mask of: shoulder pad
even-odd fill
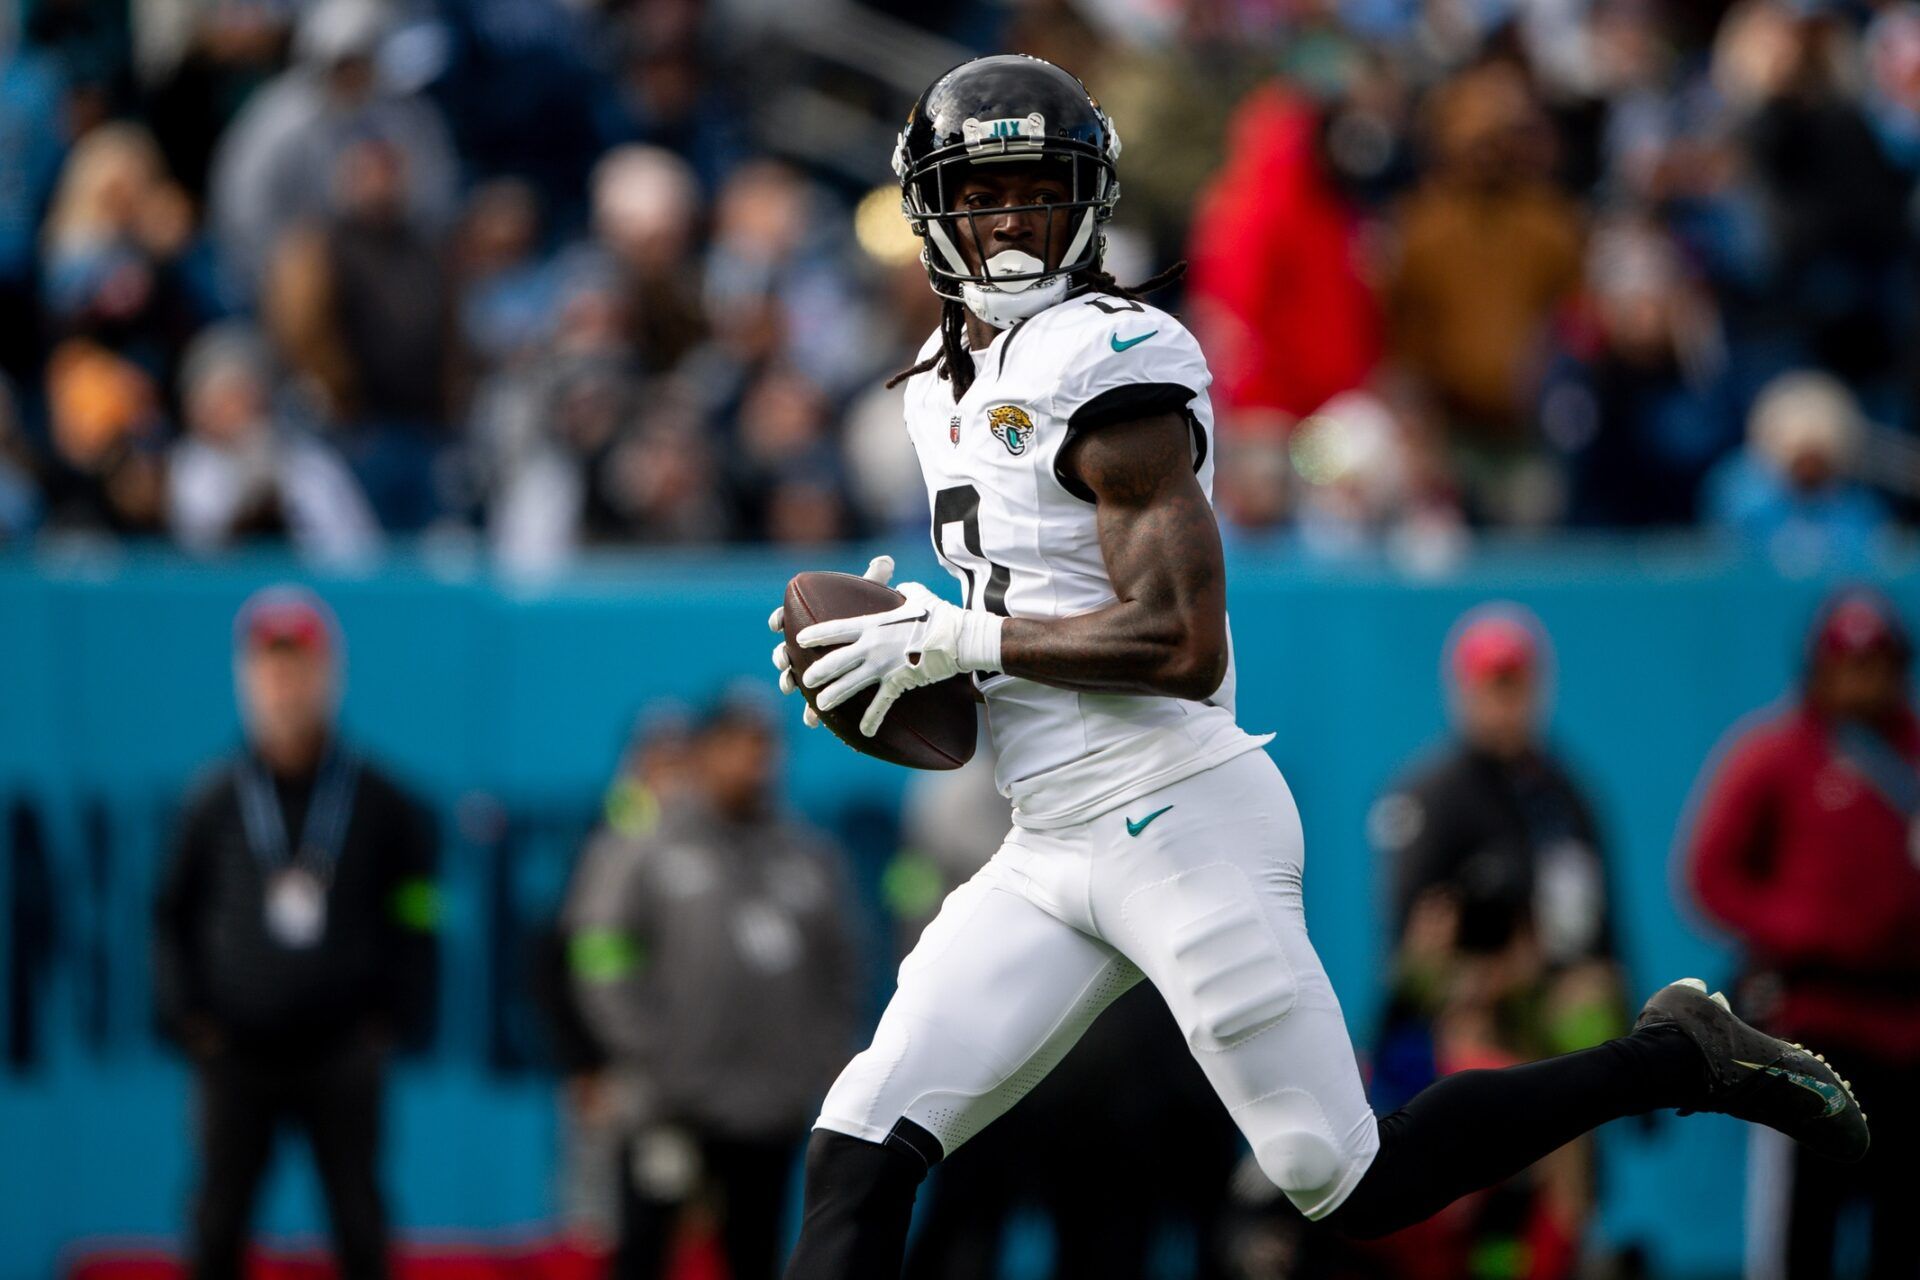
[[[1113,420],[1178,410],[1209,387],[1212,378],[1196,339],[1176,317],[1148,304],[1097,294],[1085,294],[1060,305],[1035,320],[1048,322],[1049,337],[1062,362],[1054,396],[1054,414],[1071,422],[1091,411]]]

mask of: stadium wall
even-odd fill
[[[598,561],[539,586],[496,578],[462,556],[421,553],[366,577],[311,579],[337,609],[348,638],[347,726],[437,806],[445,833],[445,994],[434,1048],[399,1067],[391,1114],[388,1177],[402,1231],[414,1238],[538,1238],[553,1202],[553,1094],[520,970],[525,938],[551,907],[635,709],[662,695],[695,701],[738,674],[767,679],[765,615],[798,564],[759,554]],[[0,971],[0,1280],[46,1277],[76,1241],[172,1237],[185,1209],[190,1111],[186,1071],[152,1036],[147,1000],[146,905],[171,808],[198,767],[235,743],[229,622],[249,590],[295,572],[275,558],[196,564],[163,554],[0,559]],[[1729,725],[1781,693],[1797,666],[1798,638],[1824,587],[1680,546],[1564,543],[1488,552],[1445,581],[1407,581],[1380,565],[1311,566],[1259,547],[1234,549],[1231,596],[1244,724],[1279,732],[1271,749],[1298,795],[1309,841],[1308,899],[1315,938],[1363,1046],[1382,990],[1384,942],[1364,818],[1381,785],[1444,726],[1438,671],[1444,636],[1463,609],[1490,598],[1519,599],[1540,614],[1558,647],[1553,736],[1593,788],[1612,847],[1630,975],[1638,989],[1688,974],[1726,977],[1731,957],[1674,898],[1670,851],[1698,770]],[[1742,1143],[1739,1127],[1712,1117],[1615,1128],[1605,1141],[1605,1234],[1645,1242],[1657,1275],[1710,1276],[1737,1272]],[[848,842],[869,895],[890,848],[901,774],[796,726],[789,785],[794,804]],[[320,1226],[314,1184],[301,1161],[285,1161],[263,1203],[262,1226],[280,1238],[311,1236]],[[1912,617],[1920,614],[1920,575],[1885,581]],[[938,577],[931,563],[908,562],[901,576]],[[864,552],[831,557],[856,570]]]

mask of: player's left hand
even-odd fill
[[[879,686],[859,725],[864,736],[874,737],[892,705],[906,691],[946,679],[964,671],[1000,671],[1000,632],[1004,620],[996,614],[965,610],[940,598],[919,583],[899,584],[904,603],[882,613],[817,623],[799,632],[795,641],[805,648],[840,646],[812,663],[804,677],[806,687],[818,690],[814,704],[827,711],[871,685]]]

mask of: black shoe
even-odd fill
[[[1735,1016],[1721,992],[1708,993],[1705,982],[1691,977],[1664,987],[1650,998],[1635,1023],[1635,1030],[1668,1023],[1683,1031],[1700,1049],[1708,1064],[1706,1098],[1691,1110],[1719,1112],[1776,1129],[1822,1155],[1841,1161],[1857,1161],[1866,1154],[1870,1140],[1866,1118],[1846,1081],[1821,1056],[1758,1031]]]

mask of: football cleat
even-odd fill
[[[1718,1112],[1776,1129],[1818,1153],[1840,1161],[1857,1161],[1865,1155],[1870,1141],[1866,1117],[1845,1079],[1820,1055],[1757,1030],[1733,1014],[1723,993],[1709,993],[1703,980],[1687,978],[1664,987],[1649,999],[1635,1023],[1635,1030],[1668,1023],[1684,1032],[1702,1052],[1708,1066],[1706,1098],[1690,1110]]]

